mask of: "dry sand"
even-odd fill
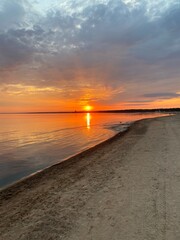
[[[52,167],[1,192],[0,197],[0,240],[7,240],[52,239],[75,240],[158,240],[180,240],[180,115],[146,120],[136,122],[124,136],[119,135],[108,141],[65,162]]]

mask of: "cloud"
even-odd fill
[[[1,0],[0,5],[0,31],[5,31],[12,28],[16,29],[20,28],[27,27],[32,24],[33,21],[34,23],[34,19],[37,14],[33,9],[33,7],[31,3],[27,0]]]
[[[176,93],[167,92],[161,93],[163,92],[159,93],[154,93],[144,94],[143,97],[147,98],[151,98],[166,99],[180,97],[180,94]]]
[[[0,34],[0,68],[7,68],[19,65],[19,64],[23,64],[31,57],[33,49],[33,47],[27,44],[28,40],[26,39],[23,40],[25,41],[20,41],[19,38],[15,37],[10,34],[6,33],[8,34]]]

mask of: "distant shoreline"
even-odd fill
[[[166,113],[171,113],[180,112],[180,108],[160,108],[158,109],[134,109],[116,110],[109,110],[89,111],[62,111],[48,112],[50,111],[45,112],[41,112],[41,111],[37,112],[33,111],[35,112],[0,112],[0,114],[61,114],[82,113],[115,113],[155,113],[159,112]]]

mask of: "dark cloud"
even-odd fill
[[[172,5],[164,14],[162,18],[162,23],[164,28],[166,28],[169,32],[170,30],[171,34],[178,35],[180,35],[180,6],[179,2],[177,2],[175,1]]]
[[[20,41],[20,39],[15,37],[13,37],[8,34],[0,34],[0,68],[7,69],[7,71],[9,67],[13,67],[18,65],[20,64],[24,64],[31,57],[33,49],[33,47],[28,44],[27,45],[28,39],[24,39],[24,41]]]
[[[176,93],[166,92],[162,93],[154,93],[144,94],[143,97],[148,98],[155,98],[166,99],[180,97],[180,94]]]
[[[19,1],[13,0],[1,0],[0,7],[0,30],[5,30],[11,28],[17,28],[22,26],[26,23],[24,21],[25,15],[27,14],[26,10],[27,11],[26,7],[30,5],[24,0],[17,0]]]

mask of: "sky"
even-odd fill
[[[54,0],[0,0],[0,112],[47,111],[70,111],[81,110],[88,105],[92,106],[94,110],[118,109],[161,108],[180,107],[180,0],[174,0]]]

